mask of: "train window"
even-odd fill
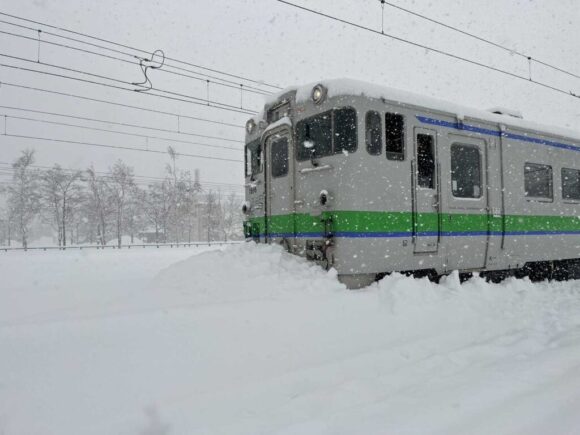
[[[306,160],[313,158],[329,155],[332,153],[332,115],[330,111],[308,118],[298,122],[296,127],[297,143],[297,156],[298,160]]]
[[[404,118],[402,114],[386,113],[385,117],[386,145],[386,158],[392,160],[404,160]]]
[[[272,177],[278,177],[285,176],[288,172],[288,138],[282,136],[281,138],[274,140],[271,145],[271,171]]]
[[[334,123],[333,122],[334,130],[334,153],[340,153],[344,151],[348,152],[352,152],[356,151],[357,145],[357,122],[356,111],[352,108],[347,108],[338,109],[333,111]]]
[[[251,156],[251,148],[250,150],[246,144],[245,151],[245,177],[247,177],[251,175],[251,161],[252,163]]]
[[[297,159],[300,161],[327,156],[345,151],[350,152],[354,152],[357,147],[357,122],[356,111],[352,108],[343,108],[330,111],[299,121],[296,126],[297,150]]]
[[[374,155],[380,155],[382,152],[382,133],[381,116],[378,112],[374,111],[368,111],[366,114],[365,126],[366,144],[367,150],[369,154]]]
[[[563,199],[580,200],[580,170],[570,169],[566,168],[562,168],[561,172],[562,186],[562,195]]]
[[[524,168],[524,182],[525,196],[534,198],[553,199],[552,178],[552,166],[530,163],[525,163]]]
[[[451,146],[451,172],[452,192],[453,196],[461,198],[480,198],[482,194],[481,185],[481,172],[480,153],[478,148],[474,146],[455,144]]]
[[[259,140],[255,140],[247,145],[246,144],[245,165],[245,176],[255,175],[261,172],[262,168],[261,163],[261,148]]]
[[[435,168],[434,149],[434,140],[433,136],[425,134],[417,134],[417,182],[419,187],[434,189]]]

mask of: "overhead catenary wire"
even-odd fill
[[[237,192],[244,188],[243,184],[227,183],[207,181],[200,181],[200,185],[212,188],[217,188],[227,190],[233,192]],[[156,182],[162,182],[171,180],[171,176],[161,177],[149,176],[133,173],[132,175],[136,184],[143,185],[150,185]],[[0,167],[0,176],[10,176],[14,174],[15,170],[10,162],[0,162],[0,166],[7,166],[5,167]],[[67,173],[82,173],[86,172],[91,168],[78,169],[80,168],[66,168],[60,167],[60,171]],[[46,172],[55,168],[50,166],[36,165],[30,165],[31,168]],[[95,174],[105,179],[111,179],[111,173],[102,171],[94,171]],[[12,180],[8,179],[0,180],[0,183],[8,184],[12,184]]]
[[[231,83],[227,81],[224,83],[207,79],[205,75],[185,69],[168,65],[171,68],[173,68],[186,71],[192,74],[202,75],[204,77],[198,77],[166,69],[159,69],[159,72],[166,73],[199,81],[211,83],[215,85],[237,90],[243,84]],[[140,64],[133,59],[125,59],[81,48],[46,40],[42,40],[41,43],[93,55],[121,62],[137,66]],[[269,95],[272,93],[247,85],[243,88],[249,93],[265,96]],[[0,34],[2,34],[32,41],[37,41],[37,38],[35,38],[10,32],[0,30]],[[0,20],[0,23],[13,24],[2,20]],[[36,63],[40,63],[40,56],[38,55]],[[222,80],[216,77],[210,76],[213,79]],[[130,56],[129,52],[123,54]],[[27,28],[29,27],[23,26],[21,26]]]
[[[495,42],[491,40],[469,32],[459,28],[434,19],[425,15],[413,11],[385,0],[380,0],[382,5],[387,5],[412,15],[418,17],[446,28],[457,32],[495,47],[503,50],[511,54],[513,54],[542,65],[575,78],[580,78],[580,75],[537,58],[524,53],[518,50]]]
[[[167,151],[156,150],[144,148],[113,145],[70,140],[54,138],[49,138],[34,136],[11,134],[13,133],[5,133],[3,137],[11,137],[24,139],[45,141],[54,143],[71,144],[94,147],[106,148],[148,153],[161,154],[167,154]],[[186,153],[176,152],[175,155],[180,156],[205,159],[239,163],[243,163],[243,160],[201,155]]]
[[[248,115],[252,115],[257,112],[220,102],[206,100],[202,98],[165,90],[152,87],[151,89],[159,93],[145,92],[141,92],[142,95],[149,95],[183,102],[211,107],[218,109],[241,113]],[[62,74],[19,66],[0,63],[2,67],[15,69],[77,81],[98,85],[125,91],[134,92],[135,89],[126,88],[121,86],[104,83],[93,80],[85,79],[78,77],[74,77]],[[42,65],[54,68],[88,76],[108,80],[112,82],[131,86],[135,86],[133,83],[124,81],[119,79],[89,72],[43,62],[39,63],[33,60],[16,56],[0,53],[0,57],[5,57],[10,59]]]
[[[164,141],[174,143],[179,143],[195,145],[211,148],[228,150],[232,151],[241,152],[242,148],[240,147],[231,147],[194,142],[148,135],[144,135],[135,133],[125,132],[101,128],[71,124],[61,122],[24,117],[4,114],[0,114],[0,116],[3,116],[6,120],[11,119],[21,120],[48,124],[62,126],[109,133],[141,138]]]
[[[84,96],[76,94],[23,85],[10,82],[0,81],[0,86],[6,86],[56,95],[73,98],[120,107],[127,108],[153,113],[165,115],[177,118],[188,119],[224,126],[238,128],[244,128],[244,126],[220,121],[212,120],[206,118],[196,117],[179,113],[166,111],[145,107],[126,104],[107,100]]]
[[[216,136],[187,132],[173,130],[122,122],[112,121],[61,113],[24,108],[0,105],[0,108],[5,109],[55,116],[78,120],[95,122],[125,127],[127,127],[176,134],[181,135],[198,137],[242,144],[245,142],[244,141]],[[197,145],[203,145],[236,150],[240,150],[240,147],[226,147],[217,145],[200,143],[196,142],[182,141],[184,143],[189,143]],[[175,139],[163,138],[159,138],[161,139],[170,141]],[[148,135],[144,135],[145,137],[156,138],[152,136]],[[15,117],[7,114],[3,116]],[[85,126],[77,126],[81,128]],[[122,132],[112,131],[118,133]]]
[[[461,61],[496,72],[537,85],[544,88],[576,98],[580,97],[571,91],[562,89],[536,80],[531,80],[530,78],[508,71],[477,61],[447,52],[443,50],[432,47],[394,35],[382,32],[372,28],[316,10],[284,0],[274,0],[280,3],[341,23],[365,31],[416,47],[420,48],[457,60]]]
[[[138,174],[133,173],[133,177],[140,180],[141,183],[156,181],[164,181],[169,180],[173,177],[168,176],[160,177]],[[206,181],[200,181],[200,184],[204,185],[229,188],[244,188],[243,184]],[[15,170],[12,166],[13,164],[9,162],[0,161],[0,172],[4,175],[14,174]],[[68,173],[85,172],[92,168],[86,168],[82,169],[78,168],[69,168],[59,167],[61,171]],[[55,166],[34,165],[30,165],[30,167],[44,171],[55,169]],[[111,172],[98,171],[94,171],[95,174],[106,178],[111,176]],[[6,182],[11,180],[2,180]]]
[[[119,54],[127,56],[133,59],[135,56],[134,54],[97,44],[96,44],[56,33],[49,32],[45,30],[43,33],[54,37],[86,45]],[[237,86],[239,83],[234,81],[211,75],[197,71],[172,65],[166,62],[164,65],[179,71],[183,71],[203,77],[205,81],[208,78],[220,81],[218,82],[212,81],[212,83],[221,84],[221,82]],[[12,23],[8,21],[0,20],[0,23],[36,32],[38,30],[28,26],[24,26],[21,24]],[[262,92],[269,92],[262,89],[246,84],[246,86],[254,90]],[[114,58],[115,57],[99,54],[101,56]],[[49,41],[43,40],[42,42],[51,42]],[[8,33],[7,31],[2,33]]]
[[[150,55],[151,50],[145,50],[116,42],[84,33],[72,30],[42,22],[33,20],[4,12],[0,12],[0,15],[7,17],[42,26],[70,34],[72,34],[93,40],[101,42]],[[175,62],[226,76],[237,79],[242,80],[262,86],[270,87],[279,90],[283,88],[281,86],[254,79],[249,78],[236,74],[234,74],[219,70],[215,68],[211,68],[174,58],[170,57],[166,57],[166,60]]]

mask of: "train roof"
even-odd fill
[[[573,130],[540,124],[518,118],[516,114],[503,110],[504,114],[498,114],[487,111],[459,105],[451,102],[393,88],[376,85],[361,81],[350,79],[330,79],[304,85],[287,88],[269,97],[265,105],[273,104],[283,95],[296,90],[296,102],[301,103],[311,98],[312,88],[319,83],[326,87],[328,97],[334,97],[344,95],[357,95],[371,98],[382,99],[403,104],[427,109],[433,111],[444,112],[460,119],[468,118],[496,124],[500,124],[519,129],[528,130],[541,134],[545,134],[580,141],[580,133]]]

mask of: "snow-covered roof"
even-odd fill
[[[352,79],[329,79],[300,86],[290,87],[268,97],[266,104],[272,104],[278,100],[280,96],[291,91],[296,91],[296,102],[301,103],[310,99],[312,90],[315,85],[320,83],[328,89],[327,98],[343,95],[359,95],[379,99],[383,99],[407,105],[420,107],[447,113],[460,119],[471,118],[496,124],[500,123],[509,126],[562,137],[576,140],[580,140],[580,133],[573,130],[540,124],[510,116],[495,114],[489,111],[463,106],[447,101],[388,87],[376,85]]]

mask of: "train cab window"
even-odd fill
[[[347,107],[339,109],[333,111],[334,149],[334,153],[337,154],[345,151],[350,153],[356,151],[357,145],[357,122],[356,111],[352,108]]]
[[[271,171],[272,177],[281,177],[287,175],[288,171],[288,138],[284,137],[274,140],[271,145]]]
[[[385,117],[386,147],[386,158],[392,160],[404,160],[404,118],[402,114],[386,113]]]
[[[298,160],[307,160],[311,158],[315,158],[330,155],[332,151],[332,112],[330,111],[299,121],[296,126],[297,142],[297,156]]]
[[[451,147],[451,174],[452,192],[453,196],[460,198],[480,198],[482,194],[481,183],[481,170],[480,153],[478,147],[466,145],[454,144]]]
[[[417,182],[419,187],[433,189],[434,187],[435,168],[434,149],[434,140],[433,136],[425,134],[417,134]]]
[[[246,177],[255,175],[261,172],[262,168],[262,152],[260,142],[259,140],[255,140],[247,145],[246,144],[245,163],[245,173]]]
[[[345,107],[347,108],[336,109],[299,121],[296,126],[297,152],[297,159],[300,161],[327,156],[344,152],[354,152],[357,147],[357,119],[356,112],[353,108]]]
[[[552,200],[553,196],[552,179],[552,166],[532,163],[525,163],[524,168],[524,182],[525,196],[527,197]]]
[[[379,112],[373,111],[368,111],[366,114],[365,124],[365,128],[366,146],[368,153],[372,155],[380,155],[382,152],[382,129],[381,116]]]
[[[251,156],[251,150],[246,145],[245,150],[245,177],[246,177],[250,176],[252,172],[251,169],[251,165],[252,161]]]
[[[580,170],[570,169],[566,168],[562,168],[561,172],[562,186],[562,195],[563,199],[574,200],[580,200]]]

